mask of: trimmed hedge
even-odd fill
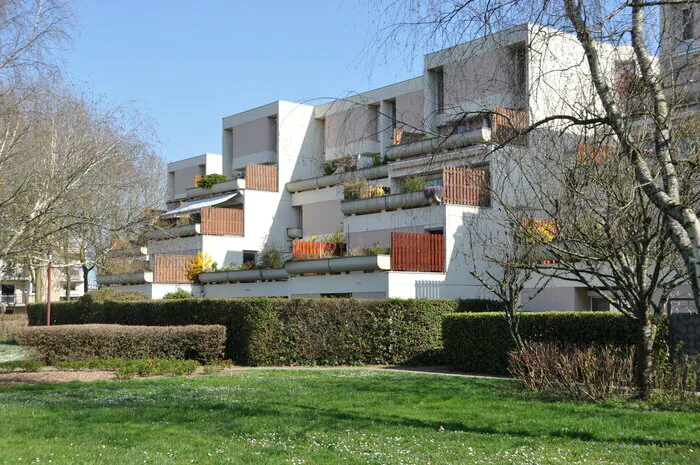
[[[239,364],[260,365],[321,364],[327,365],[348,364],[417,363],[439,363],[442,344],[442,314],[457,311],[458,302],[453,300],[396,299],[374,300],[339,299],[304,299],[242,298],[238,299],[190,299],[135,302],[72,303],[52,306],[52,324],[74,324],[103,323],[129,325],[164,325],[221,324],[227,327],[226,356]],[[28,311],[31,326],[45,324],[45,311],[42,305],[30,305]]]
[[[451,368],[464,371],[497,375],[508,375],[508,355],[515,347],[503,313],[446,314],[443,322],[444,360]],[[555,342],[588,346],[595,345],[629,346],[634,344],[634,326],[623,315],[613,312],[548,312],[544,313],[523,313],[520,322],[520,334],[523,339],[544,342]]]
[[[226,328],[220,325],[156,326],[130,326],[89,324],[87,325],[66,325],[45,327],[30,327],[25,329],[19,338],[21,344],[33,348],[39,358],[47,363],[76,360],[121,358],[130,359],[160,358],[181,359],[191,359],[205,362],[222,359],[226,337]]]

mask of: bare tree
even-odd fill
[[[0,80],[8,82],[24,79],[28,73],[38,72],[44,72],[51,67],[52,59],[51,54],[53,50],[67,43],[74,25],[75,15],[70,0],[3,0],[0,4]]]
[[[6,226],[0,233],[0,259],[32,255],[38,260],[45,256],[43,249],[49,245],[66,243],[70,253],[63,254],[60,266],[83,266],[87,273],[99,261],[117,235],[127,234],[148,218],[144,210],[159,206],[165,197],[162,182],[163,162],[154,152],[148,138],[142,131],[142,119],[129,120],[130,114],[123,109],[105,110],[99,105],[66,89],[35,87],[32,99],[25,100],[17,117],[22,123],[22,135],[12,147],[13,156],[3,166],[4,181],[0,195],[0,218]]]
[[[533,259],[519,264],[544,276],[582,283],[630,319],[637,332],[635,359],[636,386],[641,397],[649,397],[653,387],[652,351],[657,320],[665,311],[665,306],[673,291],[687,281],[687,271],[674,246],[668,218],[652,204],[637,181],[634,170],[613,146],[583,143],[574,151],[541,150],[547,154],[523,162],[520,158],[511,162],[519,166],[522,176],[530,186],[526,191],[527,203],[513,202],[504,207],[509,217],[521,227],[521,236],[539,247],[552,261],[550,265],[540,266]],[[681,169],[679,178],[683,201],[696,206],[700,200],[700,174],[697,170]]]
[[[457,246],[471,264],[470,275],[504,305],[505,317],[511,336],[519,350],[526,344],[519,332],[520,316],[529,302],[536,298],[551,279],[538,273],[536,268],[529,265],[541,262],[544,256],[538,242],[531,240],[530,234],[523,234],[520,228],[501,207],[493,211],[484,210],[473,216],[466,226],[466,247]]]
[[[616,153],[634,169],[635,185],[640,187],[644,195],[663,216],[662,227],[668,230],[670,240],[683,261],[698,309],[700,309],[700,221],[696,207],[685,202],[679,171],[685,167],[697,169],[697,154],[684,152],[674,137],[678,106],[688,103],[675,97],[687,95],[677,90],[678,69],[660,66],[652,51],[661,51],[662,39],[674,34],[684,25],[675,20],[660,22],[660,9],[668,7],[671,15],[688,8],[699,9],[697,0],[606,2],[582,0],[566,0],[559,2],[469,0],[465,1],[392,1],[375,10],[379,39],[372,44],[381,44],[377,53],[394,54],[394,45],[412,51],[431,51],[464,42],[526,22],[537,24],[541,35],[572,37],[575,42],[570,49],[558,52],[572,58],[573,45],[582,50],[582,60],[568,65],[581,69],[586,77],[578,86],[589,91],[576,100],[572,95],[554,95],[559,105],[550,105],[553,110],[541,118],[531,107],[529,124],[521,133],[527,133],[553,122],[558,122],[557,134],[603,132],[616,141]],[[526,55],[529,87],[522,90],[531,100],[545,94],[548,79],[554,73],[563,73],[564,69],[551,70],[538,66],[543,56],[552,53],[544,39],[537,48],[530,45]],[[637,105],[631,108],[624,80],[636,83]],[[636,130],[640,124],[648,126],[650,139],[638,137]],[[465,51],[462,60],[475,59],[478,52],[472,48]],[[697,67],[690,58],[686,65],[697,72]],[[572,100],[562,106],[565,96]],[[611,51],[611,46],[622,46]]]

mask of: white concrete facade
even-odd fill
[[[344,180],[367,179],[367,184],[388,194],[399,194],[404,178],[421,174],[434,187],[442,187],[441,170],[446,167],[475,167],[493,172],[501,160],[492,153],[491,127],[468,128],[468,115],[478,114],[485,122],[495,107],[524,112],[529,121],[566,110],[575,100],[595,101],[581,47],[572,37],[527,23],[447,50],[425,55],[423,75],[357,95],[314,106],[280,100],[222,119],[222,155],[207,154],[168,164],[169,206],[192,200],[185,191],[191,187],[193,176],[218,173],[235,180],[249,164],[277,166],[278,192],[261,191],[238,186],[244,218],[244,235],[236,236],[203,234],[148,242],[148,253],[193,255],[200,251],[210,254],[220,267],[242,265],[245,252],[258,252],[272,246],[287,256],[292,252],[292,238],[320,239],[338,232],[345,236],[350,253],[358,253],[374,245],[391,247],[391,232],[442,234],[444,242],[444,272],[383,271],[291,276],[288,280],[208,284],[187,288],[206,297],[350,295],[365,298],[489,298],[489,293],[470,273],[488,266],[467,240],[466,224],[487,217],[481,213],[497,211],[494,205],[471,206],[446,203],[439,199],[418,205],[345,215],[341,209],[346,197]],[[462,125],[476,137],[460,144],[385,158],[398,130],[422,142]],[[584,310],[592,307],[586,289],[561,282],[528,304],[530,310]],[[615,62],[631,54],[630,48],[601,45],[603,63],[612,70]],[[159,283],[137,287],[153,298],[160,298],[166,290],[184,286]],[[517,186],[513,186],[498,194],[517,195]],[[527,157],[528,147],[512,147]],[[501,185],[498,179],[491,179],[491,186]]]

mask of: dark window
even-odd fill
[[[436,109],[438,113],[442,113],[444,110],[444,74],[443,69],[437,69],[432,71],[434,79],[435,92],[436,104]]]
[[[682,9],[682,40],[687,41],[695,39],[694,28],[694,13],[692,7]]]
[[[253,262],[254,264],[256,261],[257,255],[257,251],[243,251],[243,263]]]
[[[511,54],[513,65],[513,70],[516,89],[518,93],[524,94],[526,89],[527,65],[526,67],[526,46],[521,44],[513,47],[511,50]]]
[[[591,298],[591,310],[594,311],[609,311],[610,309],[610,304],[606,299],[598,297],[593,297],[595,298]]]
[[[390,110],[391,126],[392,130],[397,128],[397,124],[396,103],[397,102],[393,101],[391,102],[390,103]]]

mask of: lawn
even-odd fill
[[[0,416],[3,425],[0,440],[0,464],[42,463],[63,464],[111,463],[130,464],[213,463],[278,464],[282,463],[471,464],[700,464],[700,441],[697,414],[652,410],[637,404],[593,404],[547,401],[519,388],[517,382],[405,373],[342,369],[334,370],[249,370],[234,376],[175,377],[143,380],[0,388]]]

